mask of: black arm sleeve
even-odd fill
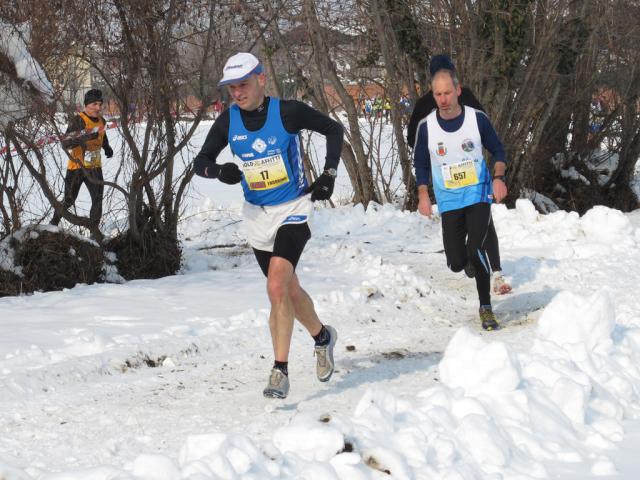
[[[337,169],[341,154],[344,132],[343,127],[337,122],[326,115],[316,110],[302,102],[294,100],[281,101],[281,115],[285,129],[290,133],[297,133],[302,129],[311,130],[320,133],[326,137],[326,156],[324,169],[328,169],[332,168]]]
[[[85,126],[84,120],[78,115],[76,115],[70,120],[64,135],[67,135],[74,132],[78,132],[84,130]],[[63,148],[68,149],[76,146],[74,140],[76,139],[65,139],[61,141]]]
[[[216,178],[220,167],[216,164],[216,160],[221,151],[228,145],[228,136],[230,120],[229,110],[225,110],[216,120],[212,126],[199,153],[194,160],[194,171],[199,176],[207,178]]]
[[[479,101],[473,94],[469,88],[463,87],[461,92],[460,101],[462,105],[468,106],[486,113],[484,108]],[[435,106],[435,100],[434,103]]]
[[[431,90],[429,90],[426,94],[419,98],[416,103],[407,127],[407,142],[409,147],[414,148],[416,138],[416,134],[419,122],[429,114],[436,106]]]

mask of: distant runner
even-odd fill
[[[61,142],[64,148],[70,150],[70,156],[65,177],[65,188],[62,206],[65,211],[74,204],[84,182],[89,192],[91,200],[91,205],[89,217],[92,225],[91,234],[99,243],[104,238],[99,229],[102,213],[102,207],[104,188],[102,167],[101,150],[105,151],[105,156],[110,159],[113,155],[113,150],[109,144],[105,129],[106,121],[101,114],[103,103],[102,91],[97,89],[91,89],[84,95],[84,110],[71,119],[64,136]],[[51,225],[58,225],[62,217],[62,211],[55,211],[51,221]]]

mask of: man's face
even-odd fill
[[[230,95],[238,106],[242,109],[249,111],[254,110],[262,104],[264,97],[266,79],[264,74],[253,74],[247,79],[237,83],[229,84],[228,89]]]
[[[444,74],[437,74],[432,83],[432,89],[433,95],[441,115],[453,114],[457,112],[459,104],[458,98],[461,93],[461,89],[459,85],[455,87],[452,77],[448,74],[442,73]]]
[[[102,109],[102,102],[98,101],[96,101],[85,105],[85,112],[88,116],[93,117],[97,117],[100,113]]]

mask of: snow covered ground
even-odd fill
[[[494,299],[495,311],[506,328],[489,334],[478,327],[475,283],[446,269],[439,223],[389,206],[323,208],[318,204],[311,238],[297,271],[323,320],[338,329],[337,370],[328,385],[316,381],[312,341],[302,329],[296,328],[290,361],[291,395],[284,401],[264,399],[261,394],[273,360],[267,323],[268,309],[264,280],[244,239],[240,209],[241,189],[196,177],[180,229],[186,251],[183,274],[158,280],[78,287],[66,291],[0,299],[0,480],[181,480],[298,478],[303,479],[494,479],[559,478],[575,480],[591,477],[633,479],[640,478],[640,314],[635,289],[640,282],[640,212],[625,214],[599,206],[582,217],[562,212],[539,216],[529,201],[521,200],[513,210],[494,205],[494,217],[501,243],[503,269],[515,288],[512,294]],[[118,223],[117,194],[105,204],[107,228]],[[351,188],[342,170],[334,199],[348,200]],[[211,123],[206,121],[198,131],[192,145],[200,146]],[[81,214],[88,209],[88,196],[83,188],[77,205]],[[316,159],[324,158],[323,142],[315,142],[311,150]],[[121,142],[117,132],[109,133],[118,159]],[[34,219],[43,214],[41,202],[31,201]],[[104,165],[107,178],[114,176],[117,160]],[[227,150],[219,161],[232,161]],[[195,148],[183,158],[188,164]]]
[[[0,299],[0,477],[4,480],[180,480],[297,478],[302,479],[468,479],[583,478],[594,476],[631,479],[640,477],[640,313],[636,289],[640,282],[640,212],[627,215],[599,206],[581,217],[561,211],[542,216],[524,199],[513,210],[493,206],[505,271],[515,292],[493,301],[504,329],[488,333],[479,329],[474,282],[446,269],[439,223],[389,206],[317,208],[311,239],[299,265],[300,280],[313,298],[321,318],[338,329],[337,373],[327,385],[316,381],[311,338],[296,327],[290,361],[291,394],[283,401],[264,399],[261,394],[273,360],[267,323],[268,303],[261,274],[243,238],[239,207],[204,203],[181,223],[186,262],[183,274],[154,281],[135,281],[120,285],[79,286],[71,290]]]

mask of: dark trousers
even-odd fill
[[[478,203],[461,209],[445,212],[442,215],[443,240],[448,267],[455,272],[459,272],[463,270],[468,261],[472,262],[475,271],[475,279],[480,305],[491,305],[490,290],[490,266],[485,246],[491,218],[490,203]]]
[[[89,192],[91,200],[90,219],[92,223],[97,227],[100,222],[102,214],[102,205],[104,189],[102,169],[100,168],[67,170],[65,178],[65,188],[63,206],[65,210],[74,205],[82,185],[85,184]],[[55,212],[50,224],[57,225],[62,216]],[[94,183],[94,181],[99,182],[101,183]]]
[[[489,259],[492,271],[501,271],[501,264],[500,257],[499,244],[497,235],[492,217],[491,217],[486,241],[485,246]]]

